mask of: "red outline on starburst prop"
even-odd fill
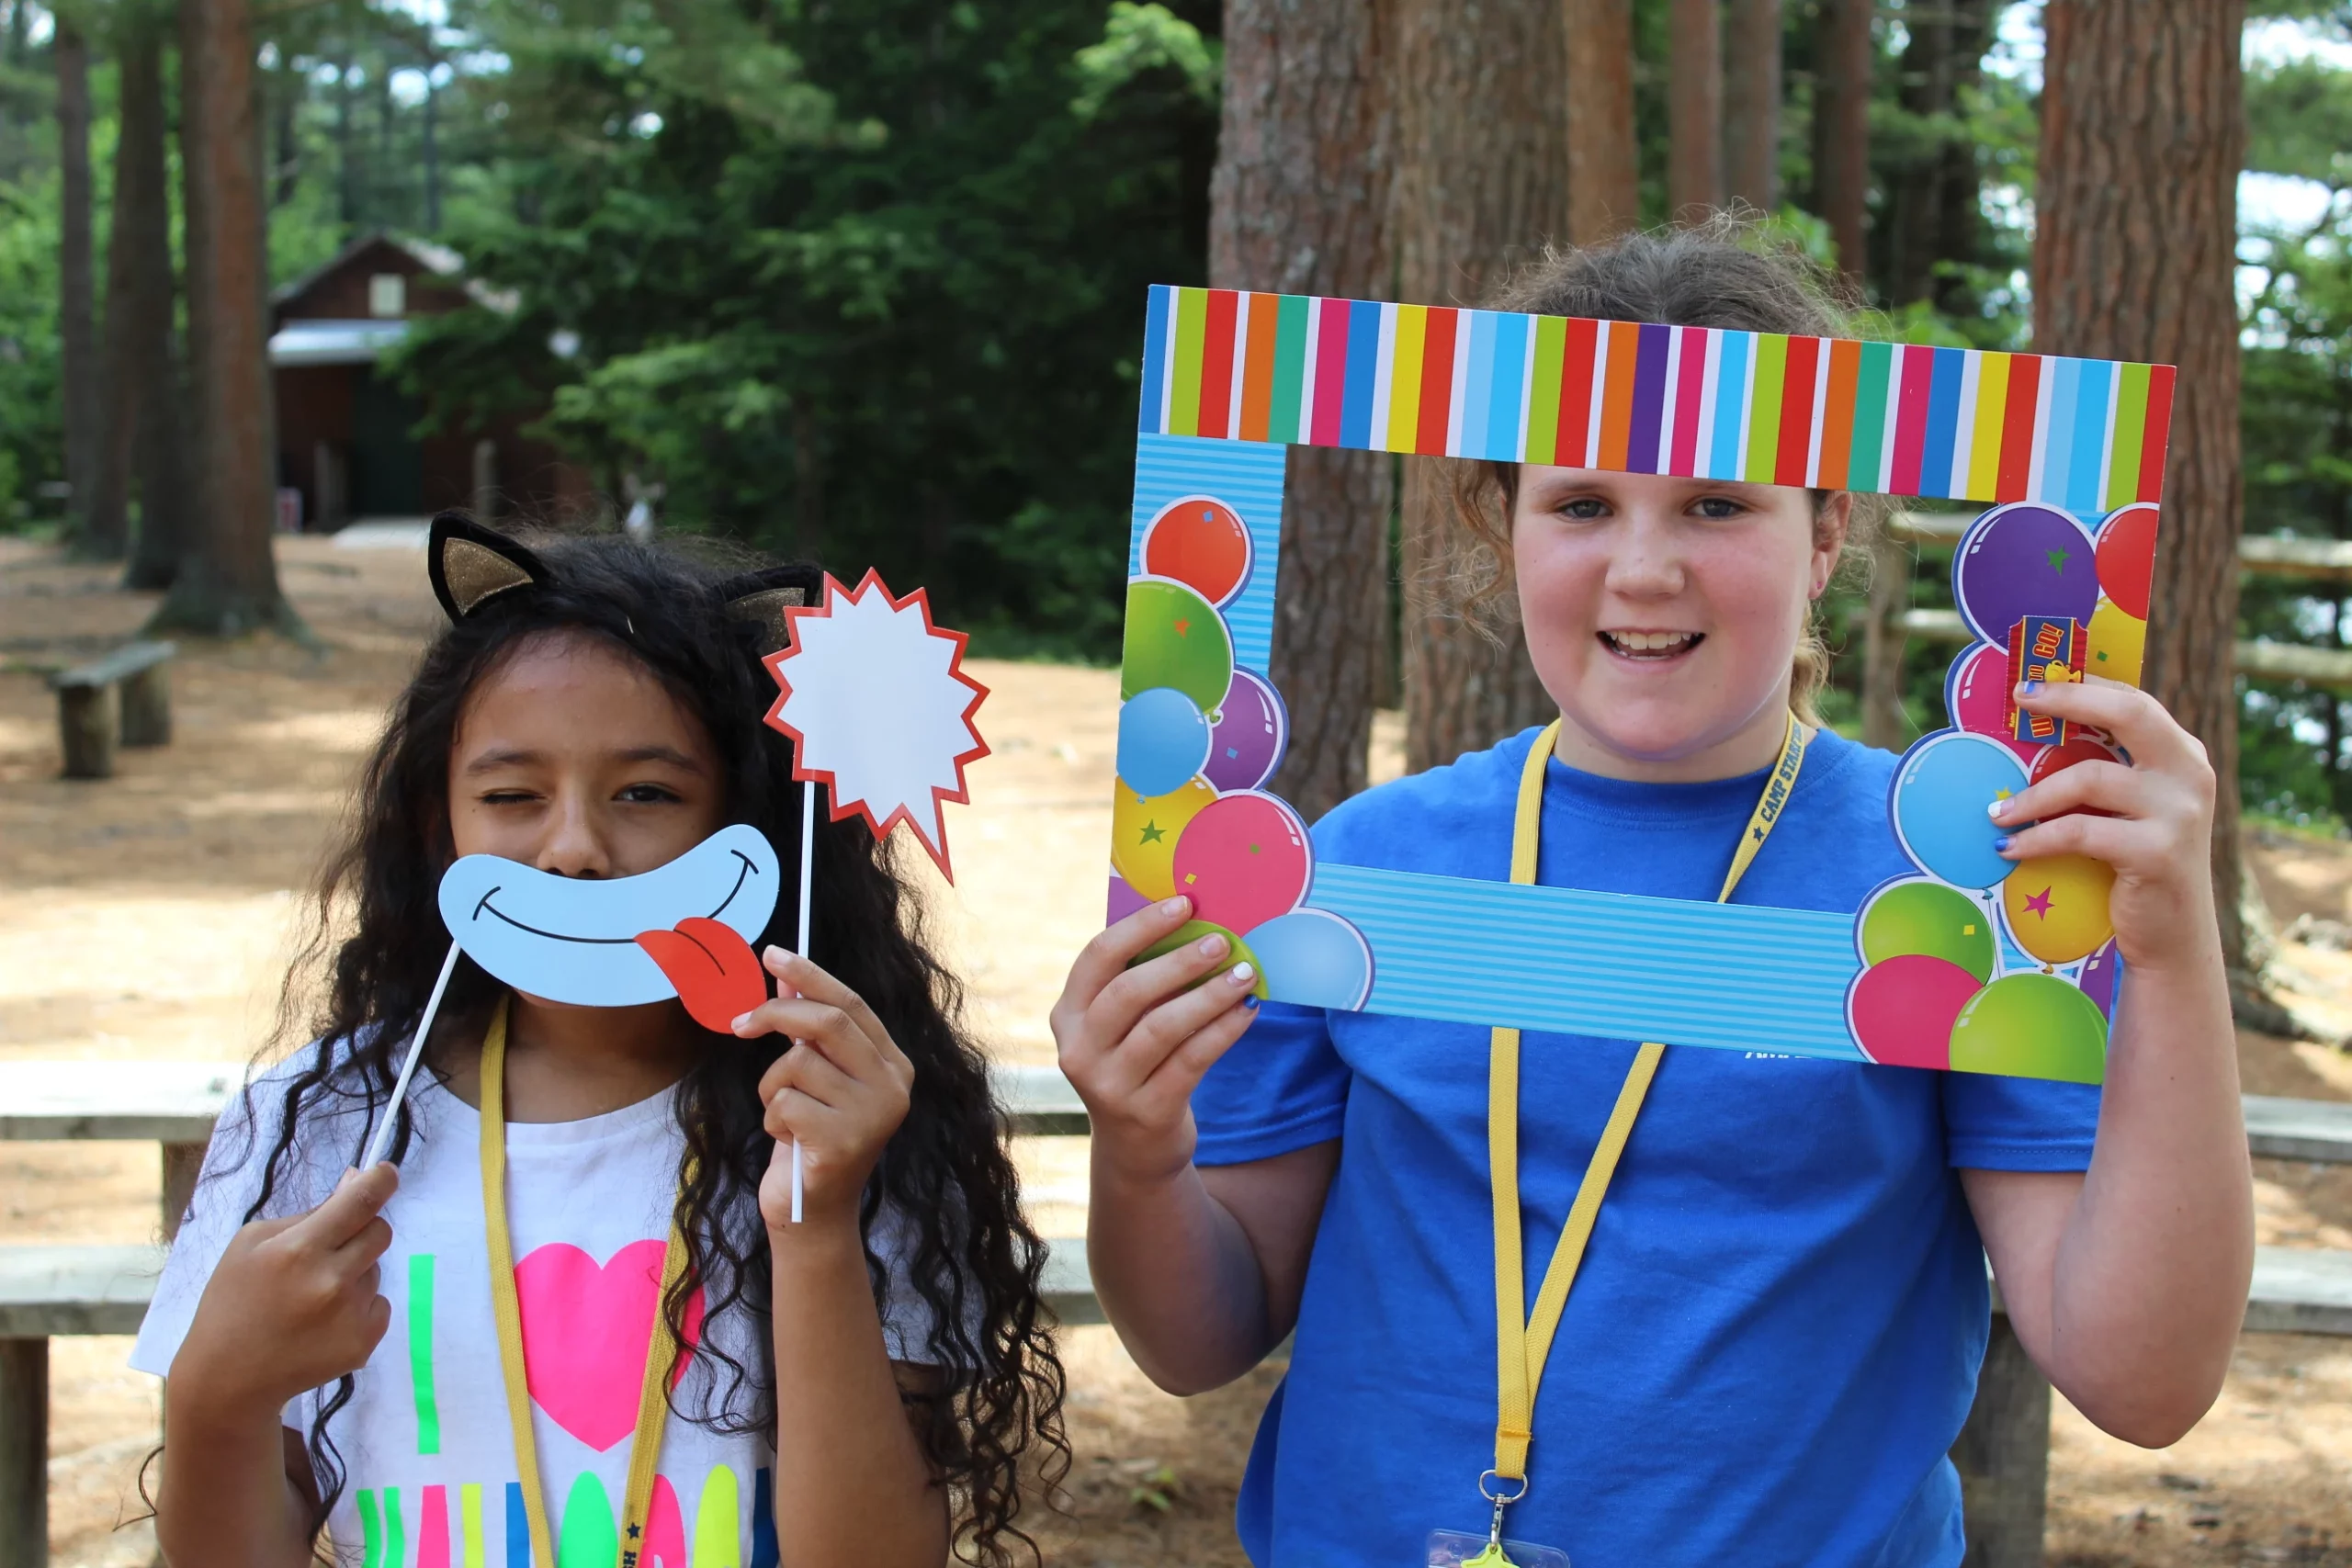
[[[989,691],[960,669],[968,642],[967,634],[938,626],[933,619],[926,589],[917,588],[902,598],[894,596],[875,569],[870,569],[854,591],[847,590],[829,572],[824,575],[825,593],[822,604],[788,607],[784,611],[790,640],[787,647],[765,657],[763,661],[781,690],[763,721],[792,739],[794,747],[793,776],[797,782],[821,784],[827,791],[827,808],[833,822],[862,816],[878,841],[886,840],[893,827],[904,820],[951,885],[954,879],[945,840],[944,818],[936,809],[942,803],[970,803],[965,766],[991,753],[971,718]],[[792,691],[783,665],[801,651],[797,627],[803,618],[829,618],[840,599],[859,604],[869,589],[878,589],[893,612],[913,605],[920,607],[926,635],[952,641],[955,646],[948,673],[975,694],[960,715],[976,745],[953,759],[958,784],[954,791],[933,785],[934,818],[940,822],[940,841],[936,846],[903,804],[895,807],[889,817],[877,821],[864,799],[845,807],[839,803],[837,781],[833,771],[804,768],[805,736],[783,719],[782,711]]]

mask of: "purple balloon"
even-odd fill
[[[1113,873],[1108,879],[1106,926],[1116,923],[1127,916],[1149,906],[1152,901],[1147,898],[1118,874]]]
[[[1987,513],[1971,530],[1955,556],[1952,581],[1955,599],[1967,622],[1982,639],[2005,648],[2017,622],[2030,615],[2089,621],[2098,597],[2094,539],[2071,515],[2041,506],[2018,502]]]
[[[1237,668],[1212,732],[1210,752],[1202,774],[1220,792],[1256,789],[1273,773],[1283,759],[1287,745],[1287,716],[1280,697],[1264,679],[1247,670]]]
[[[2077,978],[2078,988],[2094,1002],[2111,1023],[2121,980],[2122,963],[2114,942],[2110,941],[2086,958]]]

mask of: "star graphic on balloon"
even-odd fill
[[[1148,821],[1141,829],[1140,843],[1152,843],[1161,841],[1166,836],[1164,830],[1159,829],[1155,822]]]
[[[2045,919],[2052,913],[2053,885],[2024,900],[2027,910]]]
[[[2070,552],[2062,547],[2046,551],[2046,558],[2053,572],[2063,573],[2070,558]]]

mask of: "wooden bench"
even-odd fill
[[[134,1333],[161,1266],[161,1248],[135,1247],[0,1247],[0,1568],[42,1568],[46,1536],[45,1460],[48,1338],[58,1335]],[[105,1063],[0,1063],[0,1139],[152,1139],[162,1145],[165,1236],[184,1213],[213,1122],[243,1078],[236,1065],[141,1063],[133,1073]],[[1966,1492],[1969,1568],[2027,1568],[2042,1562],[2052,1393],[1999,1314],[1996,1311],[1974,1405],[1952,1453]],[[2245,1330],[2352,1336],[2352,1252],[2259,1247]],[[2253,1154],[2264,1157],[2352,1164],[2352,1106],[2247,1095],[2244,1104]],[[998,1067],[995,1086],[1015,1135],[1084,1136],[1089,1121],[1074,1090],[1053,1067]],[[1051,1237],[1043,1285],[1049,1304],[1066,1325],[1103,1323],[1080,1236]]]
[[[162,746],[169,742],[172,731],[168,669],[177,649],[169,641],[134,641],[88,662],[55,673],[51,682],[57,694],[65,778],[104,780],[114,773],[116,747]]]

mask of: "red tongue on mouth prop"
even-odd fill
[[[650,930],[639,933],[634,941],[664,973],[696,1023],[715,1032],[731,1034],[735,1019],[768,999],[766,976],[756,954],[741,935],[720,920],[700,916],[682,919],[673,931]]]

